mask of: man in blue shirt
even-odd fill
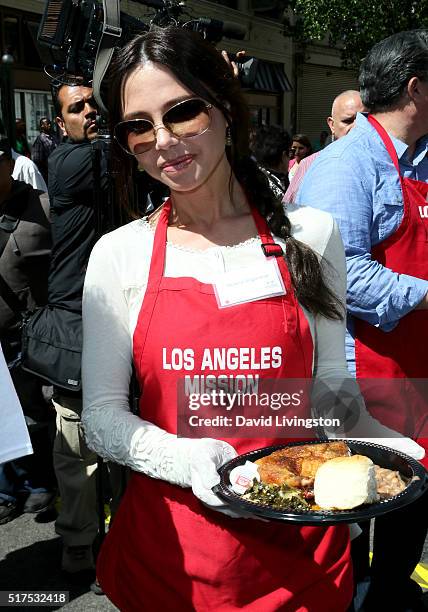
[[[370,114],[358,114],[355,127],[348,135],[323,150],[306,175],[296,202],[328,210],[338,221],[345,247],[348,275],[347,307],[348,311],[346,350],[349,369],[359,377],[411,378],[428,378],[428,362],[423,353],[428,342],[428,221],[426,213],[428,186],[428,30],[398,33],[375,45],[362,63],[360,74],[361,98]],[[401,512],[392,513],[376,520],[373,563],[371,569],[372,585],[363,610],[387,609],[399,612],[419,609],[418,590],[410,575],[422,552],[427,529],[427,494],[416,503]]]
[[[339,225],[346,252],[348,283],[347,294],[348,328],[346,352],[349,370],[355,374],[354,317],[359,317],[387,332],[393,329],[400,319],[421,303],[427,306],[428,281],[412,276],[395,273],[370,258],[372,247],[383,241],[397,230],[403,218],[403,202],[399,177],[381,139],[367,119],[367,114],[358,113],[354,127],[346,137],[336,141],[321,152],[305,176],[297,197],[297,203],[308,205],[328,211],[334,216]],[[394,129],[387,129],[396,150],[402,176],[428,182],[428,136],[424,135],[411,145],[394,136]],[[428,134],[428,108],[425,129]]]

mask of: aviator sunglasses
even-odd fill
[[[163,116],[160,124],[154,125],[149,119],[135,119],[119,122],[114,129],[114,137],[125,152],[131,155],[139,155],[151,149],[155,143],[157,131],[162,128],[166,129],[170,134],[178,138],[188,138],[200,135],[209,129],[211,121],[210,109],[212,105],[199,98],[193,98],[178,103],[166,111]]]

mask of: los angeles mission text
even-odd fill
[[[340,422],[332,423],[332,419],[311,418],[309,407],[310,381],[300,381],[278,378],[278,371],[283,367],[283,361],[286,357],[281,346],[265,347],[207,347],[197,354],[193,348],[162,348],[162,363],[164,369],[184,373],[179,391],[179,411],[185,418],[186,425],[193,428],[204,427],[222,428],[237,427],[315,428],[321,426],[339,426]]]

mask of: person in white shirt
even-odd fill
[[[14,161],[14,166],[12,174],[13,179],[24,182],[31,185],[35,189],[44,193],[48,191],[48,189],[45,181],[39,170],[33,161],[25,156],[20,154],[13,150],[12,151],[12,157]]]
[[[2,401],[2,426],[0,429],[0,464],[31,454],[33,452],[25,418],[6,363],[1,344],[0,345],[0,385]]]
[[[148,218],[139,219],[103,237],[92,250],[85,280],[83,304],[84,344],[82,363],[83,405],[82,422],[90,449],[133,470],[128,486],[98,559],[97,573],[102,589],[119,609],[213,612],[217,610],[262,609],[266,612],[315,609],[319,612],[343,612],[351,602],[352,586],[348,529],[341,526],[318,528],[246,520],[211,491],[220,480],[216,469],[238,454],[277,442],[265,437],[253,438],[214,429],[212,436],[180,435],[178,388],[185,375],[195,380],[209,376],[219,382],[258,375],[263,379],[317,379],[328,385],[329,379],[350,377],[345,363],[343,306],[345,289],[344,251],[333,217],[302,206],[286,211],[270,189],[267,178],[250,157],[248,143],[248,109],[233,72],[213,46],[196,34],[177,27],[155,29],[133,40],[119,52],[109,80],[112,94],[110,113],[121,171],[117,186],[125,197],[135,163],[170,188],[171,197]],[[130,414],[129,385],[133,364],[142,392],[138,415]],[[205,356],[223,353],[236,356],[233,365],[204,366]],[[264,355],[263,368],[255,364]]]

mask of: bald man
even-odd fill
[[[338,95],[334,100],[332,106],[331,115],[327,119],[327,123],[331,132],[333,141],[339,139],[347,134],[352,128],[355,122],[357,113],[363,111],[364,107],[361,100],[359,92],[355,90],[347,90]],[[295,202],[296,196],[306,172],[321,151],[317,152],[305,158],[300,162],[299,167],[291,181],[284,197],[284,202],[289,203]]]
[[[357,112],[362,112],[364,109],[359,92],[355,90],[347,90],[338,95],[334,100],[332,106],[331,115],[326,119],[331,132],[333,141],[345,136],[353,128],[356,118]]]

